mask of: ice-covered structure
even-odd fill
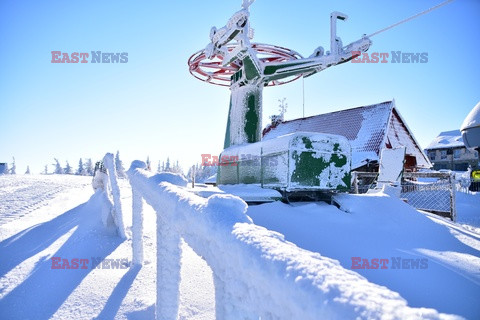
[[[253,31],[250,27],[249,18],[249,8],[253,1],[244,0],[241,10],[235,13],[223,28],[212,27],[210,34],[210,41],[206,47],[192,55],[188,62],[190,73],[198,79],[214,84],[230,87],[231,95],[224,145],[225,149],[231,147],[254,143],[259,145],[248,146],[246,151],[251,152],[256,156],[255,150],[263,150],[262,141],[262,93],[264,87],[281,85],[303,77],[307,77],[333,66],[347,62],[367,51],[371,45],[371,40],[365,35],[358,40],[344,46],[341,39],[337,36],[336,25],[338,20],[346,20],[348,16],[339,12],[331,12],[330,17],[330,50],[325,52],[324,47],[317,47],[310,56],[305,58],[296,51],[274,45],[254,43],[249,42],[253,37]],[[342,165],[333,162],[325,163],[326,159],[331,159],[335,157],[317,157],[321,150],[315,150],[316,146],[324,148],[315,142],[313,148],[307,148],[298,154],[299,159],[311,157],[310,165],[313,171],[309,177],[303,177],[295,188],[311,188],[336,190],[350,187],[344,183],[349,177],[332,169],[342,167],[341,171],[349,171],[350,155],[346,153],[349,147],[342,149],[343,155],[348,158]],[[227,166],[220,166],[216,181],[220,184],[232,179],[221,179],[229,175]],[[262,173],[250,182],[264,185],[265,180],[263,175],[266,171],[262,169]],[[295,170],[291,165],[288,172],[277,172],[281,175],[287,174],[291,182]],[[320,138],[317,132],[316,137],[317,141],[332,141],[331,134]],[[293,154],[301,149],[294,150],[284,149],[277,152]],[[291,189],[291,183],[282,183],[282,189]],[[301,140],[309,139],[309,134],[297,138]],[[289,149],[291,144],[279,144]],[[225,150],[224,154],[239,151]],[[281,180],[280,176],[276,175],[273,180]],[[333,138],[339,141],[343,138]],[[312,151],[315,156],[311,158]],[[291,162],[298,165],[297,161]]]
[[[480,149],[480,101],[472,110],[466,118],[463,123],[460,130],[461,130],[463,138],[467,147]]]
[[[263,132],[263,140],[270,140],[289,133],[305,131],[339,135],[346,137],[351,144],[352,152],[352,170],[367,171],[377,171],[380,153],[383,148],[393,148],[402,146],[406,147],[405,169],[410,170],[417,168],[428,168],[432,166],[396,106],[394,100],[376,104],[358,107],[309,117],[296,119],[267,126]]]

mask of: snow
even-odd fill
[[[460,129],[466,146],[472,148],[480,148],[480,101],[471,111],[467,116],[464,121]]]
[[[480,126],[480,101],[471,111],[467,116],[462,124],[461,129],[462,132],[466,130],[467,129],[475,128]]]
[[[447,318],[432,309],[415,309],[407,307],[406,301],[393,291],[369,282],[357,273],[343,268],[337,261],[313,252],[303,250],[285,239],[283,235],[253,224],[245,212],[247,206],[243,201],[230,195],[215,194],[206,199],[198,197],[184,189],[165,183],[156,183],[148,172],[133,168],[128,173],[134,190],[140,192],[145,199],[157,212],[157,227],[163,230],[158,235],[157,245],[161,245],[162,256],[158,256],[157,283],[161,283],[161,299],[157,298],[157,317],[162,318],[171,318],[178,302],[176,285],[179,271],[178,258],[178,234],[182,237],[197,254],[201,255],[212,269],[215,286],[216,316],[221,319],[258,318],[302,319],[337,318],[380,318],[388,316],[394,318]]]
[[[337,198],[342,210],[325,203],[301,203],[290,205],[279,202],[247,207],[243,201],[231,195],[215,194],[206,199],[195,196],[190,189],[165,182],[158,176],[139,170],[131,181],[137,186],[137,210],[142,212],[137,236],[141,234],[143,258],[132,264],[132,239],[127,237],[136,233],[132,223],[132,190],[127,180],[118,180],[127,238],[123,240],[105,228],[101,222],[102,193],[93,193],[90,177],[56,175],[48,176],[0,176],[0,319],[92,319],[152,319],[155,315],[155,302],[160,303],[169,319],[174,318],[178,306],[178,319],[225,319],[252,318],[272,319],[431,318],[451,318],[438,312],[460,315],[472,319],[479,318],[478,302],[480,291],[480,233],[475,233],[478,219],[479,194],[457,194],[459,225],[431,214],[423,214],[388,196],[342,195]],[[351,270],[351,257],[382,258],[428,258],[428,270]],[[86,270],[53,270],[51,257],[103,259],[98,268],[92,268],[91,260]],[[114,260],[128,260],[129,269],[112,268]],[[143,196],[155,209],[140,200]]]
[[[341,210],[325,203],[300,203],[289,205],[278,202],[249,207],[247,214],[253,219],[254,223],[284,234],[286,239],[293,242],[302,248],[319,253],[339,261],[340,265],[346,269],[352,268],[352,257],[390,259],[390,268],[385,270],[376,269],[356,270],[369,281],[386,287],[399,293],[407,301],[409,306],[433,308],[441,312],[460,315],[470,319],[478,319],[480,315],[478,304],[480,297],[480,235],[437,216],[420,213],[400,200],[381,195],[339,195],[335,198],[341,205]],[[428,269],[391,269],[391,261],[395,256],[404,259],[428,259]],[[465,209],[473,210],[467,214],[479,217],[477,196],[467,201],[459,197],[460,203],[466,203],[457,208],[460,219],[466,216]]]
[[[7,175],[0,178],[0,319],[128,319],[154,319],[156,261],[155,256],[156,213],[147,205],[144,210],[144,264],[141,268],[117,269],[92,269],[90,260],[88,270],[52,270],[50,257],[78,258],[127,259],[131,262],[131,241],[122,239],[104,228],[101,219],[101,197],[92,190],[91,177],[60,175],[37,176]],[[194,319],[203,320],[215,318],[213,291],[213,280],[210,268],[186,244],[182,243],[180,298],[179,319]],[[122,201],[127,229],[130,230],[131,188],[126,180],[119,180]]]
[[[397,147],[399,148],[387,149],[382,149],[380,163],[378,181],[381,182],[395,182],[400,183],[404,167],[404,163],[406,148],[404,147]]]
[[[116,167],[114,161],[114,154],[108,153],[103,157],[103,162],[108,173],[109,181],[109,185],[103,190],[112,195],[113,201],[113,210],[114,214],[113,216],[115,224],[117,228],[118,233],[122,239],[126,239],[125,227],[123,220],[123,214],[122,207],[120,199],[120,191],[117,180],[118,179],[117,174]]]
[[[216,187],[196,184],[194,188],[190,191],[202,197],[207,198],[214,194],[230,194],[238,197],[242,199],[247,202],[269,202],[281,199],[282,195],[277,191],[273,189],[269,189],[263,188],[260,185],[254,184],[221,185]]]
[[[270,139],[293,132],[302,131],[334,134],[346,137],[349,141],[351,145],[353,158],[352,163],[352,169],[355,169],[363,165],[366,160],[379,160],[379,154],[381,149],[387,147],[393,147],[406,146],[408,154],[415,156],[419,167],[431,167],[430,163],[423,153],[411,131],[395,105],[395,101],[387,101],[381,103],[338,111],[319,115],[282,122],[275,127],[267,127],[264,131],[264,140]]]
[[[467,229],[475,232],[480,234],[480,192],[472,193],[457,192],[456,194],[457,222]]]
[[[450,148],[461,147],[465,147],[462,136],[460,132],[460,130],[453,130],[451,131],[442,132],[424,149],[428,150],[439,149]]]
[[[367,162],[374,161],[378,161],[379,159],[378,155],[375,152],[371,151],[366,151],[364,152],[352,152],[352,170],[358,168],[359,168],[367,164]]]

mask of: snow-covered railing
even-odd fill
[[[156,319],[176,319],[178,314],[181,259],[181,237],[200,256],[204,258],[212,270],[214,279],[217,319],[349,319],[360,318],[367,319],[440,318],[436,310],[409,308],[405,300],[387,288],[370,283],[357,273],[344,269],[337,261],[300,248],[285,240],[283,235],[253,224],[250,218],[245,214],[247,206],[241,199],[230,195],[213,195],[207,199],[196,196],[185,189],[164,181],[171,179],[163,174],[153,175],[145,169],[144,162],[134,161],[128,173],[133,193],[133,261],[137,264],[143,263],[142,232],[142,198],[155,209],[157,216],[157,286]]]
[[[107,153],[102,160],[103,168],[99,168],[95,173],[92,184],[96,192],[103,192],[103,196],[105,205],[102,209],[102,221],[106,227],[114,227],[117,231],[118,235],[123,239],[126,239],[126,232],[123,217],[123,212],[120,197],[120,189],[118,185],[118,179],[116,169],[114,162],[114,155],[110,153]]]

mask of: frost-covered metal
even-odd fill
[[[472,110],[466,118],[463,123],[460,130],[461,130],[464,142],[467,147],[480,149],[480,101]]]
[[[313,191],[346,190],[350,189],[351,149],[348,140],[344,137],[335,135],[304,132],[299,132],[260,142],[238,146],[233,146],[224,150],[220,157],[224,159],[236,159],[220,167],[217,178],[217,184],[258,184],[265,188],[270,188],[288,192],[297,191]]]
[[[337,20],[346,20],[348,16],[339,12],[334,12],[330,15],[331,25],[331,32],[330,51],[325,51],[323,47],[318,47],[309,57],[305,58],[293,50],[273,45],[252,43],[254,32],[250,27],[249,16],[249,8],[253,0],[244,0],[241,10],[237,12],[227,21],[226,25],[218,29],[213,27],[210,33],[210,43],[203,49],[191,56],[188,62],[191,75],[201,80],[214,84],[229,86],[231,90],[231,99],[224,146],[226,148],[232,145],[257,142],[261,140],[262,98],[263,87],[283,84],[302,77],[308,77],[329,67],[346,62],[367,51],[371,44],[371,40],[365,36],[360,39],[345,46],[337,35],[336,28]]]
[[[382,103],[349,109],[303,118],[282,122],[274,126],[267,127],[264,131],[264,140],[272,139],[289,133],[306,131],[332,134],[344,136],[349,140],[352,148],[352,168],[355,169],[364,165],[366,161],[379,160],[380,152],[383,148],[393,148],[405,146],[407,155],[415,157],[417,168],[430,168],[432,165],[426,156],[395,105],[395,101],[387,101]]]

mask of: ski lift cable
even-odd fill
[[[449,3],[455,1],[453,0],[448,0],[441,3],[422,12],[416,14],[399,22],[398,22],[378,31],[374,32],[366,37],[369,38],[388,30],[393,28],[399,25],[414,19],[418,17],[428,13],[445,5]]]

